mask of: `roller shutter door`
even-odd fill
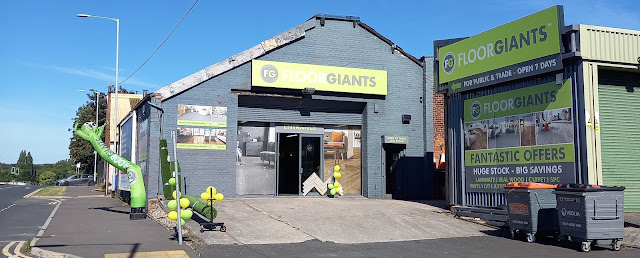
[[[598,91],[599,96],[601,160],[603,185],[610,186],[617,186],[621,185],[626,187],[624,205],[625,212],[640,212],[640,74],[606,71],[601,70]]]

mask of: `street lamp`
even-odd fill
[[[119,59],[119,19],[117,18],[106,17],[86,14],[77,14],[77,17],[84,18],[99,18],[112,20],[116,22],[117,31],[116,32],[116,57],[115,80],[115,104],[114,111],[115,117],[114,124],[117,125],[118,123],[118,98],[119,86],[118,81]],[[116,125],[115,130],[115,137],[116,153],[119,153],[118,142],[118,128]],[[105,183],[106,185],[106,180]]]
[[[99,124],[99,118],[98,114],[99,108],[99,92],[95,90],[92,89],[88,90],[83,90],[81,89],[76,91],[81,92],[91,92],[95,93],[96,99],[96,111],[95,126],[98,126]],[[94,178],[93,176],[94,182],[97,182],[97,153],[94,149]]]

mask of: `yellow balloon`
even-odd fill
[[[171,211],[170,213],[169,211],[168,218],[173,221],[177,220],[178,216],[177,212],[175,211]]]
[[[217,201],[222,201],[224,199],[224,195],[222,193],[218,193],[214,195],[214,199]]]
[[[212,199],[208,199],[206,204],[208,205],[206,206],[211,206],[215,205],[215,201]]]
[[[216,195],[217,191],[215,187],[211,186],[210,186],[206,189],[206,193],[210,194],[211,195]]]
[[[203,193],[202,193],[200,197],[202,198],[200,199],[207,201],[205,200],[209,200],[211,196],[210,195],[210,194],[205,192]]]
[[[190,203],[190,201],[186,198],[181,198],[180,201],[180,205],[182,208],[186,208],[189,207]]]
[[[334,172],[339,172],[340,168],[340,166],[339,165],[335,165],[334,168]]]
[[[173,198],[176,199],[177,197],[176,190],[174,190],[173,193]],[[183,195],[181,194],[180,194],[181,196]]]
[[[341,173],[339,172],[334,172],[333,174],[334,178],[338,179],[341,178]]]
[[[336,189],[340,187],[340,183],[336,181],[334,184],[334,188]],[[336,191],[338,191],[337,189]]]

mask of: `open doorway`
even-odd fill
[[[384,177],[383,182],[385,186],[383,187],[385,199],[393,199],[393,194],[396,193],[397,194],[400,189],[399,180],[399,175],[394,174],[394,166],[399,159],[404,155],[404,151],[406,148],[406,144],[392,144],[385,143],[383,146],[383,159]]]
[[[279,139],[278,144],[278,186],[277,195],[299,195],[299,186],[298,188],[299,180],[299,134],[287,133],[281,133],[277,135]]]

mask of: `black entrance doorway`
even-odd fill
[[[299,195],[299,190],[298,184],[299,180],[299,134],[281,133],[280,132],[279,137],[278,185],[278,195],[283,195],[292,194]]]
[[[395,192],[396,195],[400,190],[399,188],[400,186],[398,181],[400,180],[398,173],[394,173],[394,166],[397,161],[404,155],[404,151],[406,148],[406,144],[388,144],[383,144],[384,161],[383,165],[385,172],[385,178],[384,182],[385,184],[384,191],[385,195],[384,198],[392,199]]]

